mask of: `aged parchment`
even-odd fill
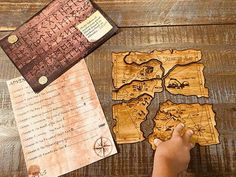
[[[175,104],[170,101],[166,101],[160,105],[160,109],[157,114],[154,120],[155,121],[155,125],[153,133],[149,137],[149,141],[151,144],[153,149],[155,149],[155,144],[154,146],[153,141],[156,137],[162,140],[167,140],[170,138],[174,128],[177,124],[182,123],[185,125],[183,132],[187,130],[188,128],[194,131],[194,136],[193,134],[191,142],[197,143],[203,146],[207,145],[218,144],[219,142],[219,135],[217,129],[215,128],[216,124],[215,119],[215,113],[213,112],[212,105],[206,104],[200,105],[202,104]]]
[[[120,88],[120,87],[133,81],[133,80],[142,81],[157,78],[161,78],[163,75],[163,71],[161,68],[161,64],[160,62],[156,60],[152,60],[147,62],[140,65],[136,64],[129,64],[125,63],[124,58],[130,53],[126,52],[123,52],[125,53],[112,53],[112,60],[113,64],[112,73],[113,84],[116,89]]]
[[[147,107],[148,107],[152,99],[153,98],[149,95],[145,94],[136,99],[129,101],[131,102],[118,104],[113,105],[113,117],[116,121],[116,125],[114,126],[113,130],[116,135],[116,141],[118,144],[131,143],[139,142],[144,140],[143,133],[140,129],[140,124],[145,120],[148,113]]]
[[[165,79],[165,86],[168,91],[172,94],[179,94],[189,96],[195,95],[198,97],[209,97],[208,92],[208,90],[205,86],[205,80],[203,72],[204,66],[203,64],[194,64],[196,63],[185,66],[178,66],[172,71],[171,71]]]
[[[149,79],[151,80],[143,81],[132,81],[130,84],[124,85],[119,89],[115,91],[113,91],[112,95],[112,99],[115,100],[129,100],[133,98],[135,98],[145,93],[148,94],[153,97],[156,92],[163,92],[162,81],[161,79]]]
[[[97,96],[90,76],[84,60],[81,61],[44,90],[36,95],[23,77],[21,77],[8,81],[8,85],[15,117],[20,136],[25,159],[29,176],[56,177],[97,161],[114,154],[117,152],[108,126]]]
[[[132,63],[141,64],[150,60],[155,59],[161,62],[164,69],[165,70],[164,75],[166,75],[174,66],[179,65],[184,65],[199,61],[201,60],[201,51],[195,50],[182,50],[184,51],[176,50],[166,50],[162,51],[154,50],[154,51],[149,53],[141,52],[130,52],[125,58],[125,62],[129,63],[130,64]]]

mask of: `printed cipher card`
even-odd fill
[[[25,23],[10,34],[0,41],[0,45],[16,67],[35,92],[39,92],[65,72],[71,67],[98,47],[103,43],[117,31],[117,28],[113,22],[93,3],[88,0],[54,0],[47,5],[47,6]]]

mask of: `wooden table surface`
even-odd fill
[[[146,121],[141,125],[146,137],[150,134],[154,125],[152,120],[158,109],[159,103],[169,99],[175,102],[182,103],[212,103],[216,114],[217,128],[220,134],[220,144],[206,147],[196,146],[191,153],[191,161],[188,170],[179,176],[186,177],[236,177],[236,0],[96,0],[95,2],[115,21],[120,28],[119,33],[112,38],[85,59],[87,63],[108,122],[111,129],[114,124],[111,110],[113,103],[111,99],[112,84],[111,73],[111,51],[151,51],[155,49],[163,50],[164,49],[197,49],[202,51],[205,68],[204,72],[206,79],[206,84],[209,89],[210,97],[209,99],[195,97],[175,96],[166,92],[158,93],[149,108],[150,112]],[[7,176],[21,177],[26,176],[26,169],[19,138],[15,124],[7,87],[6,81],[20,75],[13,65],[0,48],[0,177]],[[153,152],[147,141],[141,143],[122,145],[118,146],[119,154],[100,161],[81,169],[72,172],[63,176],[67,177],[78,176],[85,177],[151,177],[153,161]],[[0,0],[0,38],[8,34],[42,8],[50,1],[48,0]]]

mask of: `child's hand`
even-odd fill
[[[184,126],[183,124],[178,124],[175,128],[172,135],[171,139],[167,141],[163,142],[157,139],[154,140],[154,144],[157,146],[154,159],[153,177],[177,177],[178,174],[183,171],[187,169],[190,159],[190,151],[194,146],[190,141],[191,138],[193,134],[193,130],[187,130],[183,136],[181,136],[181,132]]]

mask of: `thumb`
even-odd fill
[[[154,138],[154,144],[156,147],[162,143],[162,141],[161,140],[156,138],[155,140]]]

